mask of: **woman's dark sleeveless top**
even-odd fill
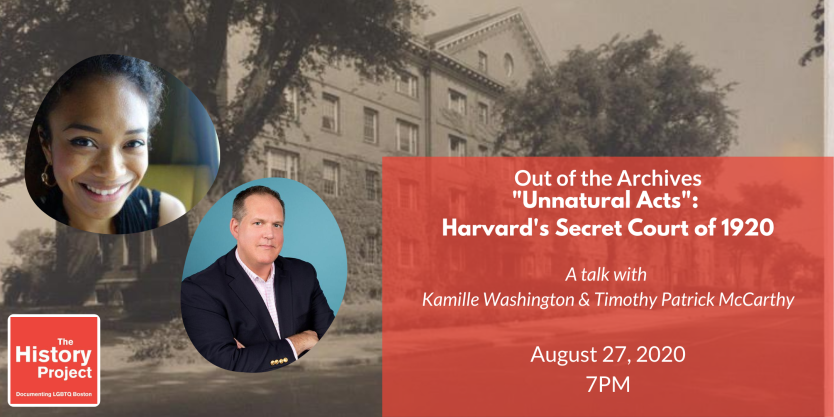
[[[159,214],[160,190],[149,190],[139,185],[127,198],[122,209],[114,218],[116,234],[127,234],[150,230],[159,226]],[[62,204],[63,194],[58,186],[50,189],[48,194],[37,202],[39,207],[47,214],[62,223],[69,225],[69,218]]]

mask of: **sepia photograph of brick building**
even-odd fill
[[[408,52],[407,67],[390,80],[377,83],[363,78],[348,66],[329,65],[319,77],[309,79],[312,89],[308,103],[301,103],[297,92],[290,88],[283,94],[289,104],[288,116],[293,122],[279,135],[267,128],[256,140],[261,158],[251,158],[245,169],[246,179],[253,179],[267,176],[290,178],[306,184],[319,194],[333,212],[341,228],[349,258],[347,301],[381,298],[381,158],[389,156],[434,156],[451,157],[516,155],[514,148],[495,149],[500,122],[496,110],[497,101],[505,89],[523,87],[535,71],[546,71],[550,64],[523,9],[513,8],[500,13],[473,17],[469,22],[426,35],[419,22],[410,27],[416,38],[403,46]],[[227,86],[231,90],[240,78],[236,66],[229,63]],[[250,41],[245,35],[230,39],[230,46],[242,45]],[[240,61],[234,51],[243,49],[231,47],[226,60],[231,63]]]
[[[558,136],[567,128],[600,127],[551,104],[592,90],[567,77],[585,70],[577,56],[609,66],[611,51],[656,42],[648,64],[627,69],[625,78],[612,80],[607,87],[631,87],[629,81],[651,80],[648,69],[667,51],[680,50],[691,56],[689,67],[714,75],[705,85],[734,86],[720,101],[722,114],[736,113],[722,156],[822,156],[822,37],[814,28],[822,20],[821,0],[678,0],[554,1],[532,0],[432,0],[306,1],[152,0],[145,2],[67,2],[10,0],[0,3],[0,106],[0,208],[4,237],[0,259],[7,313],[96,313],[102,315],[102,415],[201,415],[249,410],[308,415],[376,415],[381,414],[382,162],[385,157],[574,156],[681,156],[696,153],[685,143],[667,145],[633,127],[646,124],[637,116],[622,117],[623,134]],[[22,186],[22,145],[44,93],[60,74],[79,60],[101,53],[119,53],[145,59],[172,73],[191,89],[211,116],[220,142],[220,173],[208,196],[184,219],[150,232],[131,235],[94,235],[61,225],[41,215]],[[244,182],[263,177],[283,177],[300,181],[321,196],[338,221],[348,253],[348,275],[345,301],[327,337],[289,373],[244,378],[215,368],[198,357],[177,319],[184,258],[196,225],[218,197]],[[690,256],[689,268],[657,278],[662,289],[683,286],[746,288],[758,285],[800,289],[820,284],[797,244],[763,261],[742,250],[735,255],[741,274],[716,277],[709,272],[730,262],[730,249],[695,245],[671,247],[671,256]],[[566,254],[556,247],[539,247],[495,269],[544,287],[555,278],[558,256],[580,263],[605,263],[611,251],[574,244]],[[446,196],[448,214],[459,217],[484,200],[459,184],[443,184],[431,190]],[[397,196],[402,206],[419,215],[422,191],[404,181]],[[400,266],[419,263],[424,250],[406,242],[392,242]],[[453,252],[443,255],[451,276],[462,263],[481,262],[484,254]],[[373,62],[392,71],[381,77],[364,77],[356,63]],[[521,218],[522,209],[510,200],[495,205],[496,215]],[[775,282],[772,266],[790,261],[795,274]],[[644,104],[636,99],[602,113],[623,114]],[[520,124],[527,112],[549,130]],[[43,290],[61,295],[60,301],[47,303],[37,294]],[[305,43],[299,62],[287,58],[294,45]],[[480,167],[461,158],[459,170],[474,174]],[[646,256],[646,266],[661,265],[663,255]],[[556,328],[573,325],[570,316],[548,324]],[[628,146],[599,147],[613,137]],[[401,292],[414,291],[415,281],[403,280]],[[686,97],[675,89],[647,93]],[[288,7],[302,12],[296,20],[286,19]],[[427,343],[427,354],[441,352]],[[269,122],[278,113],[280,128]]]

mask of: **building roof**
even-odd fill
[[[516,22],[524,34],[528,47],[531,51],[537,66],[546,71],[550,68],[550,63],[524,12],[521,8],[514,8],[503,12],[477,17],[466,23],[428,35],[425,38],[428,44],[432,45],[435,50],[442,51],[462,42],[508,23]]]
[[[504,13],[497,14],[493,14],[477,17],[472,19],[468,22],[451,28],[436,32],[425,37],[426,41],[430,43],[435,43],[444,39],[466,31],[496,17],[497,16]]]

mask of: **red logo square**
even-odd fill
[[[8,319],[8,404],[14,406],[97,406],[100,402],[100,318],[96,315],[11,315]]]

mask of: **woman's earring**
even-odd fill
[[[52,164],[47,164],[45,168],[43,173],[41,175],[41,180],[43,184],[50,188],[55,186],[56,182],[49,183],[49,179],[48,170],[51,165]]]

